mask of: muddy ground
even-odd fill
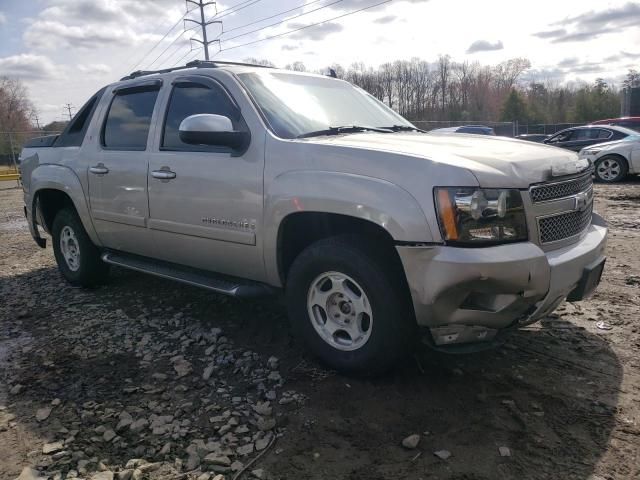
[[[109,284],[91,291],[70,288],[58,274],[50,245],[41,251],[31,239],[22,215],[21,191],[14,189],[0,190],[0,480],[13,480],[28,466],[22,478],[94,478],[99,480],[138,478],[212,478],[324,479],[629,479],[640,476],[640,180],[633,179],[622,185],[596,187],[596,207],[610,223],[609,255],[602,283],[592,300],[562,306],[556,314],[515,334],[503,347],[488,352],[453,357],[423,350],[386,377],[370,380],[348,378],[320,367],[291,335],[283,309],[277,301],[240,301],[134,272],[114,269]],[[411,433],[421,435],[417,449],[406,450],[400,442]],[[433,452],[450,452],[445,460]]]

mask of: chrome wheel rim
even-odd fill
[[[60,248],[64,259],[69,269],[75,272],[80,268],[80,250],[78,241],[74,231],[70,226],[64,226],[60,235]]]
[[[337,350],[347,351],[357,350],[366,344],[370,337],[373,325],[373,318],[371,305],[367,296],[361,286],[348,275],[332,271],[321,274],[311,283],[308,293],[307,302],[309,318],[314,328],[322,340]]]
[[[621,169],[620,163],[616,159],[606,158],[598,163],[597,170],[598,176],[602,179],[607,181],[611,181],[615,179],[620,175]]]

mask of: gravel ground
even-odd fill
[[[134,272],[113,269],[109,284],[94,290],[73,289],[64,282],[57,271],[50,246],[41,251],[31,239],[22,214],[21,190],[0,189],[0,479],[77,478],[102,480],[138,478],[263,479],[487,479],[508,478],[607,479],[640,478],[640,181],[635,179],[621,185],[596,187],[596,205],[611,224],[607,266],[601,287],[590,301],[564,305],[552,316],[515,334],[503,347],[474,355],[448,356],[423,349],[387,377],[371,380],[347,378],[321,368],[290,334],[282,306],[276,301],[240,301]]]

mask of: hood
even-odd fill
[[[434,162],[465,168],[473,173],[482,187],[498,187],[527,188],[530,184],[550,180],[552,176],[552,169],[556,172],[572,173],[571,168],[579,158],[575,152],[545,145],[502,137],[453,133],[375,133],[364,132],[355,134],[308,138],[301,141],[319,144],[326,144],[401,154],[424,158]]]

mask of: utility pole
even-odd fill
[[[192,22],[200,26],[202,31],[202,40],[195,38],[190,38],[204,46],[205,60],[209,61],[209,45],[216,42],[220,43],[219,39],[208,40],[206,27],[211,24],[216,23],[222,24],[222,21],[211,20],[209,21],[205,21],[205,12],[204,14],[205,7],[216,4],[215,1],[204,2],[203,0],[186,0],[187,3],[191,3],[197,6],[200,11],[200,21],[189,19],[185,19],[185,22],[188,21]]]
[[[72,113],[71,112],[72,108],[74,108],[70,103],[66,103],[68,104],[65,104],[65,109],[67,110],[69,118],[69,121],[71,121],[73,117]]]
[[[41,129],[39,122],[39,118],[37,113],[34,113],[34,117],[36,124],[38,130],[42,130]]]

